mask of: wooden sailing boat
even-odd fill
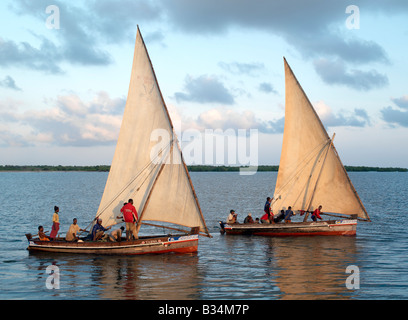
[[[293,211],[301,214],[306,213],[303,222],[280,223],[270,224],[234,224],[224,225],[224,230],[229,234],[251,234],[273,236],[304,235],[356,235],[357,220],[371,221],[356,191],[353,186],[333,144],[316,112],[296,78],[286,60],[284,58],[285,72],[285,121],[281,157],[272,206],[273,213],[277,214],[291,206]],[[331,220],[312,222],[307,221],[309,213],[314,211],[321,204],[326,215],[347,218],[346,220]]]
[[[144,236],[136,240],[115,242],[98,242],[94,241],[68,242],[63,239],[55,241],[41,241],[28,235],[29,244],[28,249],[34,251],[68,252],[73,253],[130,254],[177,252],[197,252],[199,234],[210,237],[201,209],[179,146],[167,108],[162,96],[145,44],[138,27],[129,91],[119,136],[113,160],[103,195],[95,218],[101,218],[103,227],[113,226],[123,221],[118,218],[123,204],[131,197],[139,215],[136,229],[138,233],[143,224],[155,225],[144,221],[157,221],[166,223],[163,227],[183,233],[165,236]],[[170,224],[192,228],[188,230],[171,227]],[[156,142],[159,135],[162,143]]]

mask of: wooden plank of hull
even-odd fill
[[[112,242],[77,242],[55,241],[48,241],[30,240],[28,248],[29,251],[51,252],[56,253],[90,254],[121,255],[135,255],[146,254],[169,253],[190,253],[197,252],[198,248],[198,235],[188,235],[186,236],[151,238],[130,241]]]
[[[342,221],[330,221],[308,222],[294,222],[287,224],[255,225],[241,224],[225,225],[225,231],[227,234],[238,235],[248,235],[271,236],[277,237],[282,236],[336,236],[340,235],[345,236],[356,236],[357,220],[344,220]]]

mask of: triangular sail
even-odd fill
[[[293,210],[314,210],[321,204],[324,212],[346,215],[356,215],[361,219],[369,221],[369,217],[342,164],[334,146],[318,116],[285,59],[285,121],[281,156],[275,191],[273,207],[274,213],[291,206]]]
[[[176,138],[168,111],[162,96],[142,37],[138,28],[128,96],[115,153],[101,202],[96,216],[102,218],[104,227],[121,222],[116,216],[121,216],[120,211],[123,205],[129,198],[133,199],[135,207],[139,214],[143,213],[143,220],[163,221],[190,227],[199,227],[200,231],[209,235],[206,225]]]

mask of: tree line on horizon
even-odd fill
[[[64,166],[60,165],[56,166],[46,165],[29,165],[25,166],[15,165],[0,165],[0,171],[26,171],[37,172],[50,171],[67,171],[65,172],[73,171],[96,172],[109,172],[111,166],[107,165],[85,166]],[[187,165],[189,172],[238,172],[241,168],[245,168],[245,166],[223,166],[201,165]],[[408,168],[390,167],[380,167],[358,166],[345,166],[346,171],[351,172],[368,172],[372,171],[379,172],[408,172]],[[257,172],[277,172],[280,166],[276,165],[261,165],[257,167]]]

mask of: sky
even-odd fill
[[[98,165],[111,164],[128,91],[137,26],[143,35],[163,96],[178,133],[187,164],[216,164],[216,157],[205,159],[205,155],[192,152],[190,131],[200,132],[204,140],[211,132],[238,136],[239,129],[247,136],[235,147],[245,149],[249,158],[254,157],[259,165],[279,165],[283,130],[285,97],[283,56],[287,60],[330,135],[336,134],[334,143],[344,165],[353,165],[408,168],[408,65],[406,57],[408,50],[408,2],[404,0],[362,0],[358,1],[298,0],[273,1],[221,0],[145,0],[141,1],[117,0],[62,1],[52,0],[8,0],[0,2],[0,165]],[[224,163],[231,165],[246,165],[245,160],[234,159],[225,151]],[[231,148],[233,139],[217,146],[216,153]],[[256,139],[249,139],[255,131]]]

